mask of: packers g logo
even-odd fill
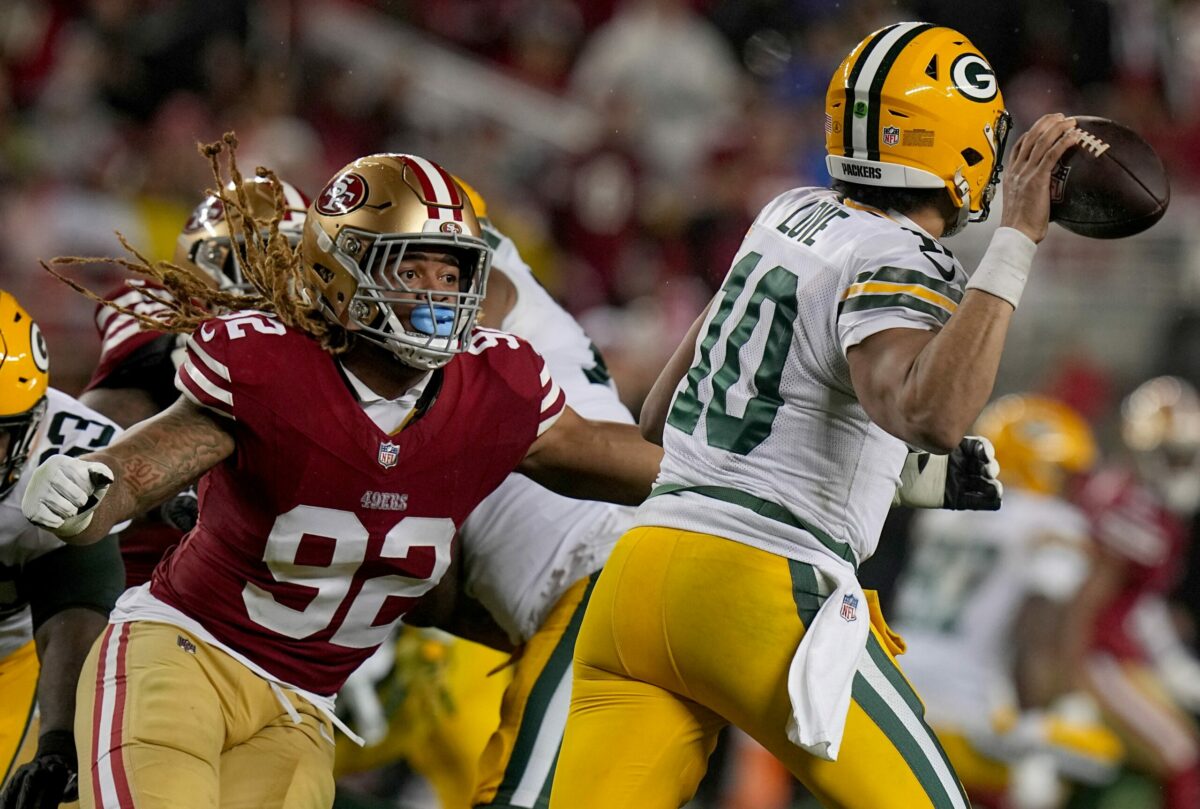
[[[46,343],[40,329],[35,322],[31,322],[30,333],[31,357],[37,369],[44,373],[48,371],[49,367],[49,358]]]
[[[954,87],[968,99],[979,102],[986,102],[995,98],[998,92],[998,85],[994,72],[988,63],[979,54],[965,54],[958,57],[952,64],[950,70],[950,77]]]

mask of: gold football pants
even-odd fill
[[[552,809],[676,809],[693,797],[721,727],[730,722],[747,732],[782,762],[827,807],[843,809],[966,809],[966,798],[938,742],[923,720],[923,706],[898,668],[890,648],[898,646],[873,608],[871,633],[852,685],[852,698],[838,762],[818,759],[789,742],[785,730],[791,710],[787,689],[788,670],[803,633],[825,598],[817,573],[810,566],[719,537],[665,528],[639,527],[618,542],[593,591],[576,645],[573,694],[551,800]]]
[[[564,593],[533,636],[524,646],[514,665],[513,680],[503,697],[500,726],[489,741],[480,763],[480,782],[472,805],[506,809],[529,809],[546,806],[568,711],[572,679],[572,659],[576,641],[594,578],[578,581]]]
[[[19,766],[32,758],[36,748],[36,720],[35,716],[36,692],[39,668],[34,641],[30,641],[0,660],[0,788]]]
[[[153,807],[289,808],[316,809],[332,805],[334,793],[332,770],[334,750],[331,723],[304,699],[273,687],[240,662],[172,625],[141,621],[109,626],[92,648],[80,676],[75,727],[80,766],[81,806],[126,809]],[[291,712],[280,701],[287,699]]]

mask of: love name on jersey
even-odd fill
[[[808,246],[813,246],[815,237],[835,218],[848,218],[850,214],[831,202],[822,202],[818,203],[809,203],[791,212],[776,228],[779,232]]]

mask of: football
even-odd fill
[[[1154,149],[1136,132],[1111,120],[1092,116],[1076,116],[1077,127],[1085,133],[1083,141],[1068,151],[1052,170],[1050,220],[1075,233],[1094,238],[1122,238],[1141,232],[1157,222],[1166,212],[1170,196],[1169,184],[1163,164]]]

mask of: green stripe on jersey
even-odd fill
[[[875,269],[862,272],[857,275],[854,283],[881,282],[907,284],[923,286],[944,296],[949,298],[956,303],[960,303],[964,294],[964,290],[957,286],[932,277],[919,271],[890,266],[885,266]]]
[[[848,544],[835,539],[825,531],[796,516],[782,506],[737,489],[719,486],[692,486],[681,484],[665,484],[654,488],[649,497],[690,492],[743,507],[770,519],[804,531],[812,535],[828,550],[838,557],[850,563],[857,571],[857,562],[853,550]]]
[[[952,313],[944,308],[907,294],[861,294],[840,302],[838,309],[838,314],[850,313],[885,308],[904,308],[923,313],[935,318],[942,326],[949,319]]]

